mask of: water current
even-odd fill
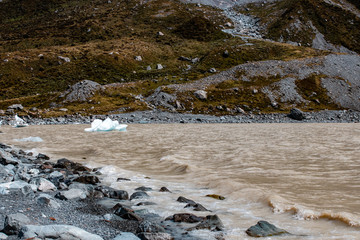
[[[220,217],[226,228],[226,239],[252,239],[246,235],[245,230],[260,220],[266,220],[296,235],[291,237],[272,237],[266,239],[360,239],[360,124],[167,124],[161,125],[151,124],[137,125],[129,125],[127,132],[105,132],[85,133],[84,128],[89,126],[80,125],[32,126],[16,129],[6,126],[1,127],[0,142],[17,146],[25,149],[48,154],[55,160],[63,157],[88,164],[93,167],[103,166],[104,177],[103,181],[116,188],[127,190],[132,193],[134,188],[144,185],[157,189],[165,185],[173,192],[166,194],[156,191],[150,192],[153,201],[160,203],[151,210],[165,217],[180,212],[192,212],[188,209],[184,209],[184,204],[176,202],[177,196],[184,196],[202,204]],[[32,136],[42,138],[44,142],[22,142],[14,140]],[[195,235],[208,239],[215,237],[206,231],[198,231]],[[208,194],[218,194],[227,198],[222,201],[204,197]],[[130,182],[115,182],[118,177],[131,178]],[[194,212],[198,215],[205,215],[210,213]]]

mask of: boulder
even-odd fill
[[[98,177],[93,175],[83,175],[78,177],[73,180],[75,182],[80,182],[80,183],[96,185],[98,183],[100,183],[100,181]]]
[[[137,237],[137,236],[130,232],[121,232],[120,234],[116,236],[113,240],[139,240],[141,239]]]
[[[170,234],[166,233],[139,233],[138,236],[141,240],[170,240],[174,239]]]
[[[192,205],[192,206],[196,204],[196,202],[194,201],[181,196],[176,200],[179,202],[190,204]]]
[[[123,207],[122,207],[118,209],[113,213],[116,214],[118,216],[122,217],[121,218],[130,220],[139,221],[139,222],[143,220],[142,218],[135,214],[133,210],[129,208]]]
[[[30,239],[34,238],[47,239],[81,240],[104,240],[100,236],[87,232],[84,230],[74,226],[66,225],[46,225],[42,226],[34,225],[25,225],[21,230],[19,236],[23,239]]]
[[[193,214],[189,213],[179,213],[177,214],[173,214],[175,215],[166,218],[165,220],[168,221],[178,222],[195,223],[200,222],[204,220],[206,218],[202,217],[199,217]]]
[[[198,90],[194,92],[195,97],[196,97],[201,100],[206,100],[207,98],[207,92],[203,90]]]
[[[60,192],[55,195],[56,198],[63,200],[80,199],[84,199],[88,196],[87,195],[86,191],[85,191],[81,189],[68,189],[70,190]]]
[[[47,194],[40,194],[37,198],[36,200],[39,205],[48,206],[52,208],[56,209],[60,208],[61,205],[51,196]]]
[[[33,185],[29,184],[26,182],[19,180],[20,181],[16,181],[4,183],[0,184],[0,188],[3,188],[9,190],[18,190],[24,187],[25,186],[29,186],[34,190],[36,191],[37,189],[36,185]]]
[[[139,191],[144,191],[144,192],[148,191],[152,191],[153,189],[149,187],[142,186],[137,188],[134,190]]]
[[[11,109],[20,111],[23,110],[23,106],[20,104],[14,104],[10,106],[6,109]]]
[[[158,87],[154,92],[153,94],[146,98],[146,101],[152,104],[157,107],[161,107],[166,108],[172,111],[174,111],[176,110],[175,105],[176,107],[176,96],[170,94],[165,92],[163,92],[161,87]]]
[[[37,178],[30,181],[30,184],[32,184],[36,185],[38,190],[43,192],[47,192],[57,190],[57,187],[50,181],[44,178]]]
[[[13,170],[9,169],[2,165],[0,165],[0,183],[3,183],[12,181],[14,178],[15,173],[14,172]]]
[[[142,191],[137,191],[139,192],[135,192],[130,196],[130,200],[144,198],[148,198],[150,197],[147,193]]]
[[[306,118],[304,112],[303,112],[300,110],[296,108],[294,108],[290,110],[290,115],[289,113],[288,117],[293,119],[296,120],[300,121]]]
[[[171,194],[171,192],[168,188],[164,187],[161,187],[159,191],[160,192],[170,192]]]
[[[128,192],[123,190],[115,190],[111,192],[110,193],[110,198],[113,198],[123,200],[128,200],[129,198]]]
[[[164,68],[162,65],[163,64],[157,64],[156,67],[156,69],[160,70]]]
[[[150,221],[144,220],[139,225],[137,229],[137,233],[150,232],[152,233],[165,232],[165,229],[161,226],[156,223]]]
[[[252,226],[248,229],[247,228],[246,232],[249,236],[256,237],[265,237],[279,235],[285,234],[289,234],[286,230],[278,228],[274,225],[266,221],[259,221],[256,225]]]
[[[28,224],[31,224],[31,220],[25,215],[21,213],[15,213],[17,214],[12,214],[5,216],[4,229],[1,231],[8,235],[17,235],[22,227]]]
[[[5,165],[11,164],[13,165],[17,165],[19,164],[19,160],[15,159],[10,153],[5,151],[4,149],[0,149],[0,164]]]
[[[198,203],[195,204],[188,204],[183,208],[188,208],[192,207],[194,211],[211,211],[207,209],[202,205]]]
[[[95,93],[97,91],[101,89],[101,85],[93,81],[88,80],[84,80],[82,81],[77,83],[71,86],[70,88],[60,95],[61,98],[65,98],[64,102],[84,102],[89,100]]]
[[[218,216],[216,215],[208,215],[204,220],[194,227],[189,229],[190,231],[192,230],[207,229],[213,231],[220,231],[224,230],[224,226],[222,222]]]

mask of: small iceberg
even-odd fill
[[[116,121],[114,121],[109,118],[107,118],[103,121],[99,119],[95,119],[91,124],[91,128],[85,128],[85,132],[107,131],[117,130],[118,131],[126,131],[126,129],[128,125],[124,124],[119,124],[119,122],[115,120]]]
[[[39,137],[31,137],[30,135],[30,137],[19,139],[14,139],[15,141],[24,142],[43,142],[43,139]]]
[[[15,120],[13,122],[13,127],[16,128],[23,127],[27,127],[28,125],[25,121],[16,115],[15,116]]]

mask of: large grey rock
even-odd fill
[[[166,233],[151,233],[145,232],[147,233],[142,233],[138,234],[138,237],[142,240],[172,240],[173,238],[170,234]]]
[[[156,223],[145,220],[139,224],[139,225],[137,229],[137,233],[148,232],[156,233],[161,232],[165,232],[165,229],[161,226]]]
[[[138,192],[134,192],[130,197],[130,200],[143,198],[147,198],[151,197],[145,192],[141,191],[136,191]]]
[[[20,104],[14,104],[10,106],[6,109],[20,110],[23,110],[23,106]]]
[[[8,190],[17,190],[23,188],[25,186],[29,186],[34,190],[36,191],[37,189],[35,185],[27,184],[29,183],[20,180],[18,181],[16,181],[4,183],[0,184],[0,188],[4,188]]]
[[[57,188],[53,183],[48,180],[44,178],[38,178],[31,180],[30,183],[36,185],[38,190],[43,192],[47,192],[57,190]]]
[[[41,194],[36,198],[37,202],[39,205],[48,206],[52,208],[56,209],[60,208],[61,205],[51,196],[47,194]]]
[[[5,151],[5,150],[0,148],[0,164],[5,165],[11,164],[14,165],[18,165],[20,161],[14,158],[10,153]]]
[[[146,97],[146,101],[150,102],[152,104],[157,107],[160,107],[168,109],[172,111],[174,111],[176,110],[175,105],[176,107],[176,98],[175,96],[170,94],[163,91],[162,91],[161,87],[160,87],[156,89],[154,93],[147,98]]]
[[[69,190],[61,192],[58,193],[55,197],[60,199],[63,200],[80,199],[85,199],[87,196],[86,191],[85,191],[81,189],[69,189]]]
[[[0,238],[1,240],[5,240],[8,239],[8,235],[5,234],[0,232]]]
[[[137,237],[137,236],[130,232],[121,232],[120,234],[116,236],[113,240],[139,240],[141,239]]]
[[[222,222],[218,216],[216,215],[208,215],[204,220],[194,227],[189,229],[189,230],[193,230],[206,229],[213,231],[220,231],[224,230],[224,226]]]
[[[8,235],[17,235],[22,227],[26,225],[31,224],[31,220],[25,215],[21,213],[15,213],[17,214],[12,214],[5,216],[4,229],[1,231]]]
[[[71,86],[68,90],[63,93],[60,97],[65,97],[64,103],[65,102],[74,102],[78,101],[83,102],[89,100],[95,93],[97,90],[101,89],[101,85],[93,81],[88,80],[84,80],[82,81],[77,83]]]
[[[296,108],[294,108],[290,110],[290,114],[288,116],[293,119],[301,121],[301,120],[305,119],[305,114],[300,110]]]
[[[286,230],[278,228],[274,225],[266,221],[259,221],[256,225],[252,226],[248,229],[247,228],[246,232],[249,236],[256,237],[265,237],[279,235],[285,234],[289,234]]]
[[[77,227],[72,226],[68,225],[47,225],[43,226],[31,225],[25,225],[21,230],[19,236],[24,239],[31,238],[35,238],[35,237],[43,239],[48,238],[62,240],[104,240],[100,236],[87,232],[84,230]]]
[[[2,183],[9,182],[13,180],[15,174],[13,170],[9,169],[2,165],[0,165],[0,183]]]
[[[194,92],[195,97],[196,97],[201,100],[206,100],[207,98],[207,92],[203,90],[198,90]]]

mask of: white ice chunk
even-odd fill
[[[99,119],[95,119],[91,124],[91,128],[85,128],[86,133],[87,132],[106,131],[110,131],[114,130],[121,131],[126,131],[127,125],[125,124],[119,124],[119,122],[115,120],[116,121],[114,121],[109,118],[107,118],[103,121]]]
[[[15,119],[13,125],[13,127],[19,128],[17,127],[25,127],[29,125],[22,119],[16,115],[15,114]]]
[[[30,137],[19,139],[14,139],[15,141],[26,142],[43,142],[43,139],[39,137],[31,137],[30,135]]]

